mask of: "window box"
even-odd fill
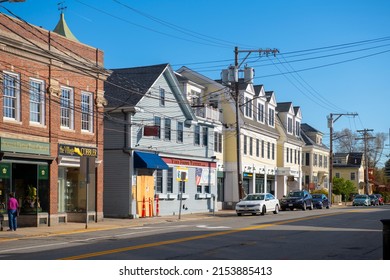
[[[184,193],[182,194],[178,194],[178,197],[179,201],[181,197],[182,199],[183,200],[190,198],[189,197],[189,195]]]
[[[160,199],[158,200],[163,200],[168,199],[168,194],[158,193],[155,195]]]
[[[212,198],[212,194],[208,193],[205,194],[207,199],[208,199]]]
[[[169,193],[167,195],[167,199],[170,200],[174,200],[177,196],[177,194]]]
[[[195,199],[205,199],[206,198],[206,194],[204,193],[198,193],[195,195]]]

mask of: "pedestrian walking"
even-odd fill
[[[17,200],[14,196],[14,193],[11,192],[9,195],[8,206],[8,214],[9,226],[9,230],[7,231],[16,231],[17,227],[17,221],[18,211],[19,205]]]

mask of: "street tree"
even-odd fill
[[[341,195],[343,200],[346,202],[352,193],[356,193],[357,191],[356,187],[354,185],[350,180],[346,180],[343,178],[336,178],[336,176],[333,180],[333,193],[337,195]]]

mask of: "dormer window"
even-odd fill
[[[293,134],[293,122],[292,118],[288,117],[287,120],[287,131],[289,134]]]
[[[275,119],[275,113],[274,109],[270,108],[269,107],[268,116],[268,122],[269,126],[274,127],[275,123],[274,121]]]
[[[299,137],[300,135],[300,133],[301,125],[299,121],[296,121],[295,124],[295,135]]]
[[[257,110],[258,110],[257,113],[257,120],[262,123],[264,123],[264,104],[260,103],[258,103]]]
[[[245,116],[249,118],[252,118],[252,98],[247,96],[246,98],[245,96]]]

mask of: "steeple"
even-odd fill
[[[63,11],[64,10],[67,8],[62,6],[58,8],[61,10],[60,19],[55,28],[53,31],[54,32],[67,38],[71,40],[79,42],[78,41],[78,40],[73,34],[66,23]],[[63,2],[62,2],[58,5],[63,4]]]

